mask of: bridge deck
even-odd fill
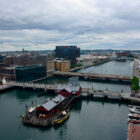
[[[90,96],[104,98],[106,97],[110,99],[122,99],[130,101],[137,103],[140,103],[140,98],[130,97],[130,93],[119,92],[104,90],[98,90],[91,88],[93,89],[86,88],[82,88],[82,96]],[[7,83],[7,87],[4,88],[6,89],[14,87],[29,88],[34,90],[39,89],[41,89],[45,91],[50,90],[57,92],[57,85],[48,85],[44,84],[30,83],[23,83],[10,81]]]
[[[57,76],[60,76],[71,77],[69,76],[74,77],[85,77],[91,79],[109,79],[107,80],[112,79],[112,80],[115,79],[113,80],[131,81],[132,79],[132,77],[130,76],[124,76],[116,75],[102,74],[94,74],[84,73],[70,72],[57,72],[53,73]]]
[[[85,96],[90,96],[92,95],[96,97],[97,96],[101,96],[103,97],[108,96],[110,98],[119,98],[120,100],[121,96],[121,94],[122,93],[118,92],[103,90],[98,90],[91,88],[93,89],[82,88],[82,94],[83,96],[87,95]],[[56,92],[57,90],[57,85],[52,85],[42,84],[32,83],[28,83],[12,82],[8,82],[8,85],[17,87],[26,88],[31,88],[35,90],[36,89],[43,89],[44,91],[51,90]]]

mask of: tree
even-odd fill
[[[134,76],[132,80],[132,89],[136,91],[139,90],[139,78],[135,76]]]

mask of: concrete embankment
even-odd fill
[[[84,68],[88,68],[89,67],[100,65],[104,63],[111,61],[109,60],[105,60],[103,61],[99,61],[95,63],[89,64],[84,66],[73,68],[69,71],[74,72],[75,72]]]

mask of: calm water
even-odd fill
[[[87,73],[94,73],[103,74],[107,74],[122,75],[130,75],[131,77],[132,73],[133,61],[120,62],[114,61],[110,61],[110,62],[102,64],[102,65],[90,67],[83,70],[78,71],[80,72]]]
[[[44,129],[37,128],[25,126],[21,123],[21,119],[19,116],[24,113],[25,109],[25,105],[31,105],[32,100],[37,104],[42,104],[47,97],[54,96],[49,94],[45,96],[41,97],[36,96],[37,92],[21,90],[14,90],[1,94],[0,95],[0,140],[42,140],[46,139],[57,140],[86,140],[84,139],[91,140],[126,140],[127,136],[127,122],[128,106],[124,104],[118,103],[93,100],[85,99],[79,99],[72,104],[70,118],[62,125],[58,127],[52,127]],[[95,68],[96,67],[87,68],[84,72],[88,71],[90,69],[96,69],[101,68],[97,71],[101,73],[107,71],[113,74],[114,69],[116,70],[116,74],[121,74],[131,75],[132,71],[132,66],[133,62],[130,61],[125,63],[121,62],[111,62],[101,65]],[[111,83],[91,81],[80,81],[80,85],[83,87],[87,87],[89,88],[93,86],[96,89],[105,89],[107,88],[111,90],[118,91],[122,89],[127,92],[130,92],[130,85],[119,83]],[[44,83],[50,84],[67,83],[69,79],[65,78],[50,78],[50,79],[42,81]],[[117,65],[120,65],[119,69],[113,68]],[[105,65],[110,65],[110,69],[106,70],[107,66]],[[103,70],[103,65],[105,66]]]
[[[46,98],[51,96],[44,96],[39,98],[36,96],[36,92],[30,91],[17,90],[13,90],[6,93],[0,95],[0,111],[1,109],[0,118],[0,139],[3,140],[42,140],[46,139],[57,140],[86,140],[84,139],[91,140],[99,140],[103,139],[108,140],[125,140],[127,137],[127,119],[128,109],[127,105],[119,103],[112,103],[101,101],[96,101],[85,99],[79,99],[72,104],[71,111],[70,117],[64,124],[57,127],[52,127],[44,129],[36,128],[28,126],[24,126],[21,122],[21,118],[19,117],[25,110],[25,104],[30,105],[32,100],[39,104],[43,102]]]

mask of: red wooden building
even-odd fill
[[[38,117],[46,118],[50,118],[54,113],[55,115],[55,113],[60,111],[60,107],[65,100],[65,96],[64,98],[63,96],[59,94],[60,95],[58,95],[55,97],[46,101],[45,103],[37,108],[37,113]]]
[[[82,88],[78,86],[66,85],[60,85],[60,83],[57,87],[57,89],[58,93],[65,97],[70,97],[72,94],[76,96],[77,97],[79,97],[81,95],[82,89]]]

